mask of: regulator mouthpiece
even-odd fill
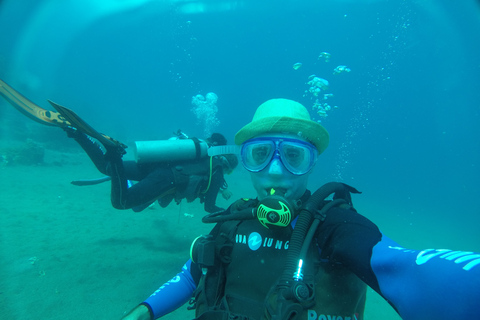
[[[292,220],[293,212],[291,205],[288,202],[282,195],[276,193],[276,191],[272,188],[269,196],[262,200],[257,208],[257,218],[262,225],[268,229],[270,229],[268,225],[272,226],[285,227],[289,225]]]

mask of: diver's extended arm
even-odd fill
[[[187,302],[191,298],[196,286],[195,282],[190,271],[192,263],[190,259],[183,267],[181,272],[164,284],[141,304],[145,306],[149,309],[154,320],[173,311]]]
[[[381,294],[394,305],[403,319],[472,319],[478,317],[480,310],[480,254],[476,253],[443,249],[412,250],[401,247],[386,236],[382,236],[382,240],[373,248],[371,263],[372,269],[379,283]]]
[[[381,295],[394,306],[403,319],[475,319],[480,311],[478,303],[480,299],[480,255],[470,252],[443,250],[412,250],[404,248],[382,234],[372,222],[355,212],[350,210],[335,208],[330,210],[325,221],[319,228],[317,240],[322,251],[321,256],[333,262],[342,263]]]

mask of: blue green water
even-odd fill
[[[0,4],[0,30],[9,30],[0,34],[0,77],[42,107],[49,108],[46,98],[73,109],[97,129],[129,144],[133,141],[165,138],[179,128],[194,136],[202,136],[206,124],[196,119],[191,102],[193,96],[213,92],[218,96],[218,131],[223,132],[231,143],[236,131],[249,121],[258,105],[271,98],[289,98],[303,103],[330,133],[330,146],[320,159],[311,180],[312,190],[331,179],[346,182],[365,192],[358,199],[359,210],[376,222],[397,241],[406,245],[450,247],[480,251],[480,207],[478,203],[480,172],[480,80],[480,9],[477,1],[416,1],[412,0],[358,1],[87,1],[26,1],[3,0]],[[76,148],[55,129],[33,124],[5,102],[0,101],[1,130],[0,141],[32,139],[69,152]],[[315,98],[308,91],[311,74],[329,81],[329,88],[322,93],[334,94],[326,101],[333,107],[326,118],[319,117],[312,108]],[[333,69],[342,64],[352,70],[334,76]],[[323,51],[331,54],[329,61],[317,58]],[[296,71],[294,63],[303,63]]]

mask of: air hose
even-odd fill
[[[221,211],[212,213],[207,215],[202,218],[202,222],[205,223],[216,223],[228,221],[233,220],[245,220],[254,219],[255,217],[255,210],[252,208],[246,208],[241,210],[240,210],[233,213],[225,214],[226,211]]]
[[[287,281],[292,279],[302,247],[308,231],[312,223],[316,211],[320,209],[320,206],[327,197],[332,194],[345,192],[345,189],[354,193],[359,193],[356,189],[345,184],[336,182],[329,182],[324,185],[314,192],[302,208],[291,237],[289,248],[287,255],[285,270],[282,277]]]
[[[303,260],[306,255],[311,242],[318,227],[325,218],[326,212],[332,207],[344,203],[350,203],[350,197],[349,193],[360,193],[354,188],[342,183],[334,182],[330,182],[319,188],[302,207],[291,237],[284,270],[275,287],[271,290],[267,298],[266,303],[271,302],[272,295],[276,297],[276,308],[267,308],[267,319],[293,319],[301,312],[302,308],[299,304],[307,300],[313,300],[314,296],[306,289],[298,286],[304,276],[301,273]],[[335,194],[333,201],[322,207],[326,198],[331,194]]]
[[[336,199],[324,205],[324,206],[315,216],[313,222],[310,227],[304,241],[299,255],[299,264],[303,264],[300,261],[304,261],[313,238],[319,225],[325,220],[326,214],[332,207],[338,206],[342,204],[347,203],[347,201],[343,199]],[[295,271],[294,280],[299,281],[303,277],[301,274],[302,269],[303,269],[301,265],[299,265],[296,272]]]

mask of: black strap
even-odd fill
[[[198,138],[194,137],[190,139],[194,142],[196,152],[196,156],[195,159],[198,160],[200,159],[201,155],[201,151],[200,142]]]
[[[252,318],[245,315],[237,314],[222,310],[209,310],[198,317],[194,319],[197,320],[256,320]]]

